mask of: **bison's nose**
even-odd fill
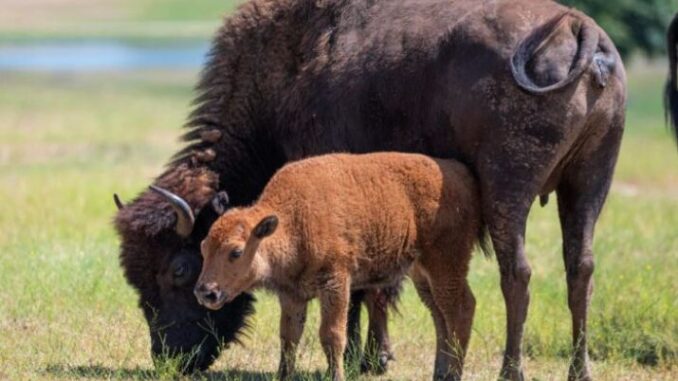
[[[205,283],[197,285],[194,290],[194,293],[197,298],[199,303],[209,308],[216,308],[220,307],[224,300],[226,295],[221,291],[219,289],[217,283],[212,282],[210,283]]]

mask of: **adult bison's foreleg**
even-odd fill
[[[348,315],[347,330],[347,345],[344,355],[344,359],[347,364],[351,364],[356,363],[361,360],[362,356],[361,319],[361,312],[362,304],[365,298],[366,291],[361,290],[351,292]]]
[[[391,350],[388,328],[388,309],[394,307],[398,299],[401,285],[375,290],[361,290],[352,292],[349,306],[347,336],[348,342],[344,357],[346,363],[352,364],[356,361],[360,361],[360,373],[369,373],[381,374],[387,371],[389,361],[395,360]],[[365,351],[361,350],[361,309],[363,301],[367,308],[369,321]]]
[[[595,225],[609,189],[621,135],[621,127],[610,129],[593,153],[572,163],[563,177],[557,189],[559,213],[563,237],[563,250],[568,290],[568,304],[572,318],[573,359],[570,366],[568,380],[573,381],[587,381],[591,380],[587,350],[587,326],[588,308],[592,294],[594,262],[592,248],[592,243]]]

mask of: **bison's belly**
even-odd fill
[[[351,274],[351,287],[356,290],[368,288],[378,288],[389,287],[401,282],[408,272],[419,253],[413,250],[406,252],[390,252],[370,253],[357,261],[356,265]]]

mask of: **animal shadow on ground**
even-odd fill
[[[45,373],[58,378],[71,379],[108,379],[131,380],[151,380],[158,379],[158,374],[152,369],[138,367],[130,368],[114,368],[98,365],[73,365],[51,364],[45,368]],[[232,370],[198,372],[185,379],[223,381],[271,381],[275,379],[275,374],[271,372],[256,372],[234,369]],[[293,379],[293,381],[321,381],[325,379],[322,372],[318,371],[314,372],[306,372],[300,371]]]

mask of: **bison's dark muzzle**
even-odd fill
[[[225,304],[219,311],[210,311],[196,304],[192,318],[181,321],[172,318],[171,311],[160,311],[150,323],[151,329],[151,352],[156,366],[170,364],[176,367],[184,373],[207,369],[217,358],[222,347],[238,340],[238,336],[247,325],[245,320],[253,311],[254,298],[248,294],[241,294],[230,303]]]

